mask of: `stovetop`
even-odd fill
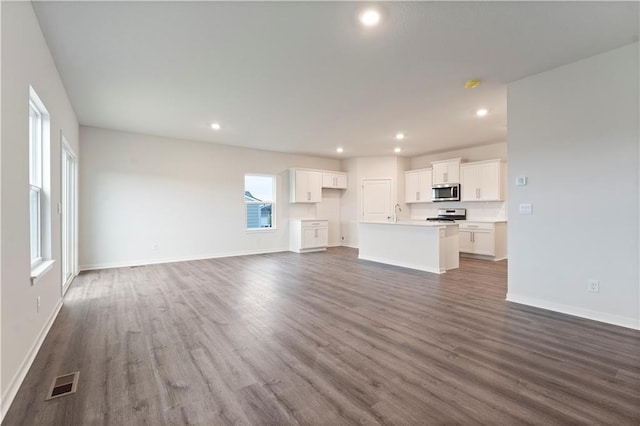
[[[438,209],[438,216],[436,217],[426,218],[427,221],[437,221],[454,222],[457,220],[466,220],[466,208],[456,208],[454,209]]]

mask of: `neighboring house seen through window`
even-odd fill
[[[247,174],[245,177],[245,193],[244,193],[246,208],[246,223],[247,229],[256,229],[275,228],[275,211],[276,189],[276,177],[268,175],[255,175]]]

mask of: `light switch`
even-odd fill
[[[528,203],[530,204],[520,204],[519,207],[519,214],[522,215],[531,215],[532,213],[532,204]]]
[[[516,178],[516,186],[525,186],[527,183],[527,178],[523,176]]]

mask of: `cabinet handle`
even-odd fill
[[[420,192],[416,192],[416,200],[419,201],[420,201]]]
[[[443,173],[443,180],[445,183],[448,182],[448,172],[444,172],[446,173]]]
[[[471,233],[471,241],[474,242],[475,240],[475,236],[474,234],[476,233],[472,232]]]
[[[480,197],[480,188],[476,188],[476,198],[479,199]]]
[[[310,201],[311,199],[311,192],[308,192],[307,195],[307,200]]]
[[[317,238],[318,236],[318,231],[316,228],[314,231],[314,238]]]

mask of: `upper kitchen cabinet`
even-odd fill
[[[460,164],[461,186],[461,201],[503,201],[505,197],[505,193],[504,189],[505,185],[506,166],[500,159],[491,160]]]
[[[322,172],[322,188],[345,189],[347,188],[347,174],[339,172]]]
[[[460,166],[461,158],[456,158],[454,159],[444,160],[432,162],[433,168],[433,185],[452,183],[460,183]]]
[[[432,169],[426,169],[422,170],[414,170],[405,172],[405,203],[424,203],[432,201],[431,195],[432,187]]]
[[[321,171],[315,171],[296,169],[290,169],[290,203],[317,203],[321,202],[321,199],[323,175]]]

